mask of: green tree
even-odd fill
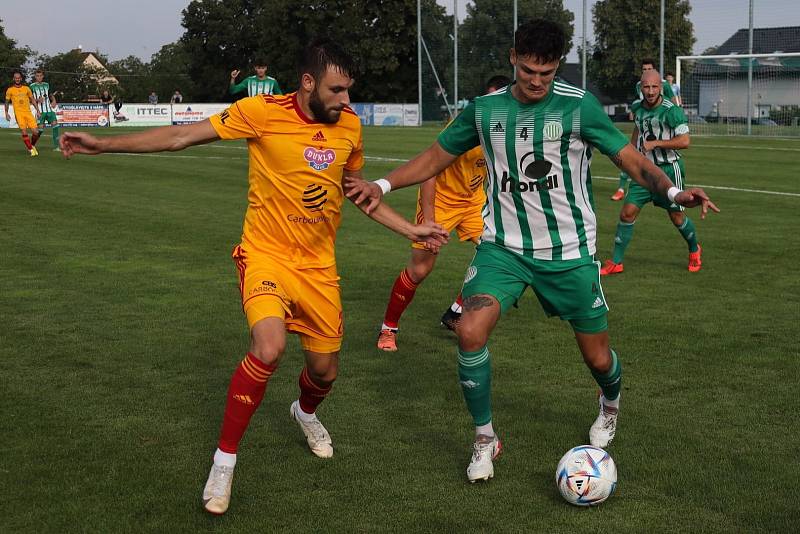
[[[416,100],[416,0],[260,0],[194,0],[183,12],[183,26],[187,29],[181,39],[188,58],[187,71],[196,85],[196,98],[202,100],[226,100],[230,71],[235,68],[249,74],[254,58],[264,55],[269,63],[269,74],[276,77],[285,91],[297,89],[296,59],[303,46],[314,37],[326,35],[343,44],[356,58],[360,70],[352,94],[353,100],[399,102]],[[440,14],[440,26],[445,25],[444,10],[433,0],[423,0],[423,10]]]
[[[648,57],[658,60],[660,43],[660,8],[658,3],[647,3],[644,9],[641,0],[600,0],[593,6],[593,16],[595,40],[589,71],[590,78],[607,94],[622,101],[630,101],[634,96],[634,87],[641,74],[641,60]],[[688,17],[691,7],[688,0],[665,0],[665,35],[664,52],[665,70],[674,70],[676,55],[690,55],[695,40],[693,26]]]
[[[10,78],[11,70],[16,69],[21,69],[23,65],[27,62],[28,58],[33,55],[33,51],[29,48],[25,46],[21,47],[17,46],[17,42],[9,37],[5,35],[2,23],[2,19],[0,19],[0,67],[6,67],[4,78]]]
[[[187,71],[187,66],[190,59],[182,42],[177,42],[164,45],[161,49],[152,56],[149,65],[151,88],[155,90],[161,100],[167,102],[176,89],[181,91],[185,101],[197,100],[195,96],[196,88]]]
[[[139,58],[131,55],[125,58],[107,63],[106,66],[111,74],[118,80],[119,85],[109,85],[101,87],[101,89],[108,89],[111,94],[116,97],[119,96],[124,102],[146,102],[150,91],[153,89],[151,81],[149,64],[145,63]]]
[[[505,74],[509,76],[513,74],[509,61],[510,50],[513,45],[513,12],[509,7],[509,0],[473,0],[467,7],[467,15],[459,29],[459,95],[473,97],[482,94],[486,82],[492,75]],[[563,0],[519,0],[518,5],[518,20],[519,24],[535,18],[545,18],[556,22],[565,30],[567,38],[567,53],[571,50],[572,44],[574,15],[564,7]]]

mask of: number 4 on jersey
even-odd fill
[[[519,134],[519,138],[525,140],[523,141],[527,141],[529,137],[528,131],[528,127],[523,127],[520,132]]]

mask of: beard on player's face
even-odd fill
[[[341,110],[330,107],[326,107],[319,94],[317,87],[315,87],[312,91],[309,98],[309,106],[316,120],[322,123],[329,124],[334,124],[338,122],[341,114]]]

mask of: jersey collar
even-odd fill
[[[308,117],[303,111],[297,100],[297,92],[292,94],[292,103],[297,114],[299,118],[308,124],[315,124],[319,123],[319,122]]]

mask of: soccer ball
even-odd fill
[[[602,449],[588,445],[581,445],[570,450],[560,459],[556,473],[556,484],[562,496],[571,504],[579,506],[591,506],[600,504],[610,497],[616,489],[617,473],[615,463],[608,453]]]

